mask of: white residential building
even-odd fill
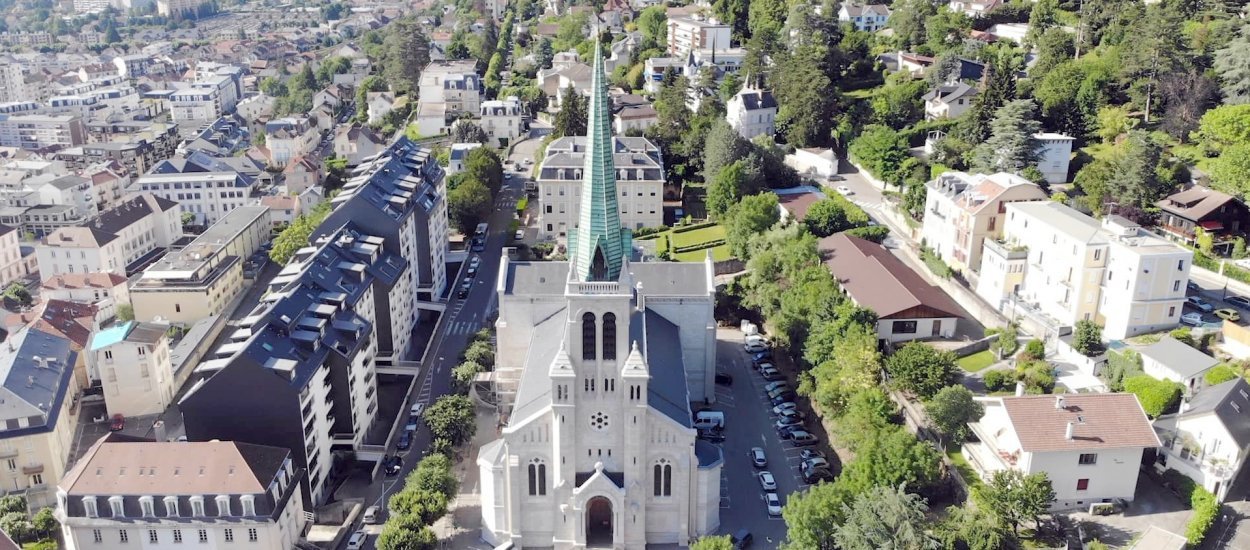
[[[122,275],[115,273],[94,272],[85,274],[77,273],[72,274],[64,273],[43,281],[41,285],[41,295],[49,300],[59,300],[91,305],[97,311],[97,319],[102,321],[116,318],[118,305],[130,305],[130,297],[128,279]]]
[[[1044,326],[1042,330],[1053,337],[1059,328],[1072,326],[1079,320],[1090,320],[1103,326],[1103,339],[1113,340],[1174,327],[1180,320],[1193,253],[1118,216],[1108,216],[1102,223],[1055,201],[1007,203],[1002,243],[986,240],[977,292],[990,303],[1008,312],[1013,308]]]
[[[1069,181],[1068,174],[1074,140],[1074,138],[1060,134],[1052,133],[1042,133],[1034,136],[1040,143],[1038,151],[1039,160],[1038,167],[1048,183],[1055,184]]]
[[[108,415],[122,414],[127,417],[162,413],[171,404],[178,389],[172,367],[167,324],[128,321],[93,334],[87,357],[88,377],[102,385]]]
[[[875,32],[886,27],[891,11],[886,4],[870,4],[866,5],[849,3],[843,3],[839,9],[838,17],[839,21],[852,23],[858,31]]]
[[[445,103],[447,114],[464,113],[475,114],[479,112],[481,105],[482,86],[480,77],[476,73],[475,62],[471,60],[461,60],[457,61],[433,61],[422,71],[419,86],[419,96],[421,103]]]
[[[989,480],[995,471],[1014,470],[1026,475],[1045,472],[1055,493],[1051,511],[1086,509],[1092,504],[1113,503],[1118,500],[1133,501],[1144,450],[1158,447],[1160,442],[1135,395],[1124,393],[1086,393],[1080,394],[978,398],[985,410],[984,417],[969,425],[979,441],[964,444],[962,454],[985,481]]]
[[[387,91],[380,92],[367,92],[366,97],[366,109],[369,124],[380,124],[390,112],[394,110],[396,99],[394,93]]]
[[[0,54],[0,104],[30,100],[24,92],[25,77],[23,73],[22,65],[10,56]]]
[[[1004,224],[1004,205],[1011,202],[1045,200],[1047,195],[1038,186],[1018,176],[1003,172],[990,175],[947,172],[926,183],[927,188],[921,237],[924,244],[938,254],[945,263],[958,270],[979,271],[983,246],[986,239],[996,239],[1001,236]]]
[[[130,264],[155,250],[168,247],[182,236],[181,221],[177,203],[153,195],[143,194],[126,201],[111,210],[105,212],[85,226],[60,228],[51,233],[35,249],[41,277],[46,280],[62,273],[110,272],[125,275]]]
[[[1218,360],[1203,352],[1166,334],[1153,344],[1135,349],[1140,355],[1142,371],[1157,379],[1174,381],[1185,387],[1186,395],[1190,395],[1206,386],[1204,376],[1211,369],[1220,364]]]
[[[9,284],[20,279],[28,274],[25,264],[22,259],[22,253],[19,238],[19,232],[16,228],[5,225],[0,225],[0,284],[7,288]]]
[[[1250,453],[1250,384],[1240,378],[1205,388],[1183,402],[1178,413],[1160,416],[1153,425],[1163,443],[1156,457],[1155,467],[1158,472],[1173,469],[1191,478],[1195,483],[1212,492],[1219,501],[1224,501]]]
[[[449,162],[446,171],[449,176],[459,172],[463,170],[465,158],[471,150],[482,147],[481,143],[457,143],[451,145],[449,153]]]
[[[479,124],[492,140],[492,145],[499,147],[505,147],[522,134],[524,123],[524,112],[519,98],[515,96],[510,96],[503,100],[490,100],[482,102],[480,110],[480,119]]]
[[[663,193],[665,181],[662,153],[655,144],[643,137],[612,137],[612,150],[616,168],[616,185],[621,195],[617,198],[621,225],[630,229],[661,226],[663,222]],[[583,171],[587,146],[585,136],[566,137],[553,140],[546,150],[546,157],[541,163],[537,181],[540,207],[539,216],[539,234],[545,239],[564,239],[570,230],[578,226],[577,213],[582,202],[581,198]]]
[[[68,466],[67,462],[74,442],[80,407],[74,405],[79,388],[74,376],[74,364],[77,358],[72,341],[34,326],[12,330],[0,350],[0,386],[6,394],[4,408],[0,412],[0,454],[8,467],[0,469],[0,482],[8,495],[24,495],[31,510],[56,504],[55,488]]]
[[[276,167],[283,167],[294,159],[314,151],[320,138],[316,128],[307,117],[289,117],[271,121],[265,124],[266,136],[266,146],[270,152],[270,165]]]
[[[983,17],[1005,4],[1005,0],[950,0],[948,6],[951,11],[962,13],[971,18],[978,18]]]
[[[976,88],[960,82],[941,84],[921,97],[925,103],[926,120],[951,119],[958,118],[970,109],[978,92]]]
[[[175,122],[192,121],[210,121],[215,120],[223,114],[222,107],[221,91],[214,87],[204,86],[195,86],[174,91],[169,97],[171,117]]]
[[[748,83],[726,103],[726,118],[730,125],[744,138],[750,140],[760,135],[773,136],[776,132],[775,121],[778,109],[777,103],[771,91],[763,90],[754,87]]]
[[[839,161],[834,150],[825,148],[796,148],[794,152],[786,155],[784,159],[785,164],[793,168],[801,174],[817,177],[826,178],[837,174],[839,169]]]
[[[673,17],[668,20],[667,40],[668,38],[667,51],[670,55],[684,57],[693,50],[702,49],[727,48],[731,47],[731,40],[732,28],[728,25],[721,23],[714,18],[706,18],[698,14],[690,16]]]
[[[184,545],[206,550],[223,550],[243,547],[259,550],[291,550],[301,540],[310,522],[306,516],[301,482],[307,473],[295,465],[291,449],[227,441],[181,442],[154,442],[108,435],[95,442],[59,484],[56,514],[67,550],[125,550],[131,548],[177,548]]]
[[[130,187],[137,193],[150,193],[174,201],[180,205],[182,211],[195,214],[198,223],[210,225],[218,221],[234,209],[249,203],[257,187],[257,181],[234,172],[187,172],[183,173],[150,174],[142,176]]]
[[[69,115],[14,115],[0,114],[0,147],[14,147],[26,149],[39,149],[49,147],[72,147],[86,144],[87,133],[81,117]]]

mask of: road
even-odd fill
[[[450,299],[439,325],[431,337],[431,343],[416,386],[414,401],[428,404],[451,392],[451,372],[472,336],[483,327],[497,306],[494,284],[496,280],[503,248],[510,238],[509,231],[516,203],[524,192],[525,178],[515,174],[511,180],[506,180],[497,200],[495,210],[488,221],[489,229],[484,250],[476,255],[482,258],[478,273],[468,296],[462,299],[455,298],[455,291],[463,281],[462,270],[448,282]],[[372,482],[363,497],[366,505],[385,505],[385,498],[402,488],[401,482],[414,468],[418,459],[429,449],[431,438],[428,430],[421,424],[408,451],[399,453],[404,459],[403,469],[397,476],[381,478]],[[364,548],[373,548],[376,540],[372,535]],[[372,534],[381,530],[379,525],[368,528]],[[359,522],[353,526],[352,532],[360,528]],[[347,546],[345,536],[340,548]]]

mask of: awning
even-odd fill
[[[1215,220],[1205,221],[1199,223],[1199,226],[1206,230],[1211,231],[1215,231],[1222,230],[1224,227],[1221,221]]]

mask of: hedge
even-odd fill
[[[714,221],[708,221],[689,225],[676,227],[672,229],[672,233],[680,233],[710,227],[718,223]]]
[[[858,227],[844,231],[847,235],[856,237],[871,241],[880,244],[888,236],[889,232],[888,227],[881,225]]]
[[[1219,513],[1220,506],[1212,492],[1200,487],[1194,490],[1191,496],[1190,502],[1193,513],[1186,527],[1186,539],[1191,546],[1196,547],[1202,543],[1213,524],[1216,517]]]
[[[711,241],[671,249],[674,254],[702,250],[726,244],[726,239],[718,239]]]
[[[1143,409],[1152,419],[1173,410],[1179,402],[1183,388],[1180,384],[1170,381],[1156,379],[1148,375],[1142,374],[1123,379],[1123,385],[1124,391],[1136,395]]]

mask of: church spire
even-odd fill
[[[582,281],[612,281],[619,277],[624,257],[630,252],[630,234],[620,223],[614,161],[613,139],[611,133],[610,105],[606,87],[600,42],[596,40],[592,69],[592,79],[587,119],[586,146],[582,176],[581,201],[577,228],[569,233],[570,262],[576,279]]]

